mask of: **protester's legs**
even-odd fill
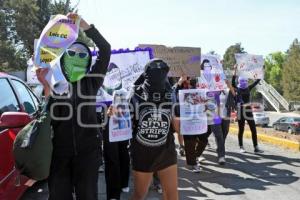
[[[182,135],[178,133],[177,133],[179,145],[182,146],[184,146],[184,140]]]
[[[256,147],[257,145],[257,132],[255,122],[252,118],[252,120],[247,120],[249,126],[251,131],[252,136],[253,146]]]
[[[228,119],[222,119],[222,128],[224,143],[225,143],[226,138],[229,132],[230,122],[230,120]]]
[[[185,145],[186,161],[187,165],[195,165],[197,164],[196,160],[197,158],[195,150],[197,141],[197,137],[193,135],[185,135],[183,136]]]
[[[53,155],[51,164],[50,175],[48,179],[49,196],[49,200],[73,200],[72,194],[73,190],[72,175],[72,166],[71,168],[72,163],[72,159],[68,157],[62,157],[54,156]]]
[[[151,183],[152,179],[153,173],[140,172],[138,171],[133,170],[134,187],[134,190],[132,200],[141,200],[145,199],[146,196],[148,192],[148,189]]]
[[[121,141],[123,142],[119,142],[119,154],[120,164],[121,182],[121,187],[123,188],[128,187],[129,180],[130,164],[130,159],[128,149],[128,141]]]
[[[216,141],[217,146],[217,150],[218,156],[219,158],[224,157],[225,157],[225,151],[223,135],[221,124],[216,124],[214,125],[210,125],[211,129],[212,132],[214,133]]]
[[[200,157],[203,153],[208,143],[208,139],[210,135],[212,132],[210,126],[208,126],[208,128],[207,133],[199,135],[197,135],[197,140],[196,153],[196,157]]]
[[[245,120],[242,116],[242,118],[238,120],[239,131],[238,134],[239,146],[242,147],[243,147],[243,137],[245,124]]]
[[[75,189],[76,197],[76,199],[81,200],[96,200],[98,199],[97,194],[98,196],[98,169],[100,165],[101,161],[100,148],[101,147],[97,148],[93,151],[80,155],[76,156],[73,161],[73,177]]]
[[[173,165],[169,167],[158,172],[158,175],[160,179],[163,191],[163,199],[166,200],[178,200],[178,189],[177,191],[178,182],[177,165]]]
[[[107,199],[115,198],[118,199],[120,198],[121,190],[121,179],[120,164],[119,153],[118,144],[117,142],[111,143],[109,142],[108,129],[107,127],[104,133],[104,150],[105,170],[105,175],[106,187]]]

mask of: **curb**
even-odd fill
[[[261,141],[278,146],[290,149],[295,151],[300,152],[300,142],[297,142],[281,138],[279,138],[262,134],[257,134],[257,138]],[[238,135],[238,128],[236,128],[230,127],[230,134]],[[247,138],[252,138],[251,136],[251,132],[247,130],[244,131],[244,136]]]

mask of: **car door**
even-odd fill
[[[0,199],[8,199],[13,188],[15,187],[13,182],[14,172],[14,160],[12,154],[12,150],[13,142],[15,138],[15,130],[10,129],[0,128]],[[0,117],[4,112],[13,111],[17,112],[21,110],[16,94],[14,92],[12,87],[9,82],[7,78],[0,78],[1,95],[0,96]]]
[[[285,130],[284,129],[284,124],[286,120],[286,118],[281,118],[279,121],[278,125],[278,129],[281,131]]]
[[[28,179],[23,176],[19,176],[18,172],[14,169],[14,160],[12,151],[13,149],[13,143],[16,136],[19,131],[22,127],[18,128],[2,130],[0,137],[0,195],[0,199],[18,199],[26,188],[24,184],[25,184]],[[33,117],[36,113],[38,109],[38,105],[39,101],[29,90],[24,84],[24,83],[16,79],[5,79],[1,78],[0,81],[1,92],[0,105],[0,114],[7,111],[26,112]]]
[[[283,122],[281,123],[282,125],[282,129],[283,131],[287,131],[288,129],[288,122],[289,118],[285,118]]]

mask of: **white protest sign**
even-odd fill
[[[264,77],[264,68],[263,70],[264,63],[264,59],[262,55],[241,54],[235,54],[235,57],[237,65],[237,75],[245,78],[254,79],[263,79]]]
[[[183,135],[196,135],[203,134],[207,132],[207,115],[205,112],[206,92],[205,90],[197,89],[190,89],[188,90],[179,90],[180,115],[180,133]]]
[[[132,132],[131,117],[128,102],[126,98],[127,94],[128,93],[124,90],[118,90],[113,92],[113,102],[112,106],[114,107],[115,113],[111,118],[110,116],[109,125],[109,142],[117,142],[131,139],[132,137]]]
[[[226,79],[221,61],[219,56],[217,55],[210,54],[206,54],[201,56],[201,63],[205,60],[209,61],[208,65],[212,67],[211,68],[210,71],[205,71],[201,70],[201,74],[198,78],[197,88],[201,89],[205,89],[209,91],[217,91],[226,89],[227,85],[226,86],[225,79]]]
[[[107,102],[112,101],[113,97],[112,95],[114,90],[125,89],[128,93],[132,88],[134,83],[140,75],[144,72],[144,68],[146,64],[150,61],[150,54],[149,50],[138,50],[136,51],[130,51],[126,52],[114,53],[111,56],[110,63],[104,81],[103,86],[99,89],[97,97],[97,102]]]

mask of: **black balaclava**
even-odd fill
[[[145,96],[145,100],[152,102],[160,102],[164,100],[166,92],[168,92],[169,88],[169,84],[167,77],[167,75],[169,71],[169,67],[163,60],[159,59],[153,59],[147,63],[144,70],[143,77],[144,80],[141,86],[144,91]]]

